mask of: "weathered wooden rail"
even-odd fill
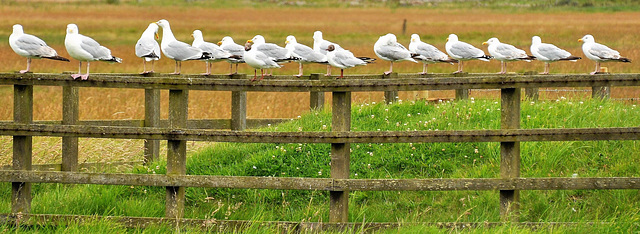
[[[31,196],[31,183],[53,183],[157,186],[166,187],[166,218],[183,218],[185,187],[285,189],[298,190],[322,190],[330,192],[330,223],[343,223],[348,221],[348,191],[500,190],[500,209],[503,220],[518,221],[519,190],[596,189],[640,189],[640,177],[601,178],[520,178],[520,142],[541,141],[640,140],[640,127],[616,128],[548,129],[520,129],[520,113],[521,89],[526,89],[529,97],[541,87],[595,87],[594,91],[613,86],[640,86],[640,74],[598,75],[488,75],[484,74],[440,75],[383,75],[353,76],[338,80],[316,74],[298,79],[291,77],[273,77],[257,82],[251,82],[243,74],[232,76],[169,76],[163,75],[148,77],[123,74],[110,74],[94,75],[87,81],[72,80],[65,74],[0,74],[0,85],[14,85],[14,121],[0,122],[0,135],[13,136],[13,170],[0,170],[0,181],[13,183],[12,213],[30,214]],[[501,89],[501,128],[492,130],[351,132],[351,92],[383,91],[387,101],[394,101],[398,91],[433,90],[457,90],[457,98],[466,98],[469,89]],[[500,178],[422,179],[349,179],[350,143],[398,143],[402,142],[500,142]],[[316,143],[331,144],[331,178],[243,177],[186,175],[186,141],[202,141],[260,143]],[[325,91],[333,93],[331,132],[262,132],[244,131],[247,127],[278,122],[278,120],[246,120],[246,91],[271,92],[311,92],[310,108],[323,108]],[[155,160],[158,156],[160,140],[167,140],[167,175],[142,175],[107,173],[78,173],[77,150],[79,137],[106,138],[145,139],[145,160]],[[83,87],[145,89],[145,120],[103,121],[78,120],[78,90]],[[232,91],[232,118],[225,120],[189,120],[187,114],[188,90]],[[63,156],[62,171],[33,171],[31,160],[32,136],[63,137]],[[63,121],[33,121],[33,87],[37,86],[63,86]],[[159,90],[169,90],[169,120],[159,118]]]

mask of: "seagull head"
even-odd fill
[[[16,34],[23,34],[24,32],[23,33],[23,29],[22,25],[18,24],[14,24],[16,25],[13,25],[13,33]]]
[[[448,42],[454,42],[458,41],[458,36],[455,34],[450,34],[447,39]]]
[[[79,33],[78,28],[76,24],[68,24],[67,27],[67,34],[77,34]]]
[[[538,36],[533,36],[532,39],[532,44],[538,44],[542,43],[541,40],[542,39]]]
[[[202,39],[203,41],[203,35],[201,31],[199,30],[194,30],[192,34],[191,35],[193,39],[194,37],[194,40],[198,40]]]
[[[234,41],[231,37],[227,36],[226,36],[222,38],[222,40],[217,43],[220,47],[222,44],[226,44],[229,43],[231,44],[236,43]]]
[[[257,44],[264,44],[266,42],[264,37],[261,35],[257,35],[255,36],[250,40],[248,40],[252,42],[250,43]]]
[[[577,41],[585,43],[590,43],[595,42],[595,40],[593,36],[591,35],[585,35],[585,36]]]
[[[285,44],[289,45],[287,44],[296,44],[297,42],[296,38],[294,37],[296,36],[290,35],[288,36],[287,37],[285,43]]]
[[[164,19],[162,19],[158,21],[157,20],[156,24],[164,29],[165,28],[169,28],[170,26],[168,21]]]
[[[419,42],[420,40],[420,36],[417,34],[412,34],[411,37],[411,42]]]
[[[315,31],[313,37],[313,39],[319,41],[323,40],[323,36],[321,31]]]
[[[152,33],[154,34],[156,39],[159,39],[158,31],[159,27],[155,22],[151,23],[150,23],[146,31],[154,32]]]
[[[500,43],[498,39],[494,37],[495,38],[491,38],[487,41],[482,43],[484,45],[490,45],[496,43],[494,44]]]
[[[390,33],[389,33],[384,36],[385,37],[386,37],[388,45],[389,44],[395,43],[397,42],[397,38],[394,34]]]

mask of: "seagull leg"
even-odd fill
[[[179,75],[180,73],[181,67],[179,71],[179,66],[181,66],[181,63],[179,61],[175,60],[175,64],[174,73],[171,74],[175,75]]]
[[[594,75],[598,72],[599,72],[600,68],[600,64],[597,60],[596,63],[595,71],[589,74]]]
[[[152,67],[150,71],[148,72],[150,73],[154,73],[154,66],[155,60],[152,60],[151,63],[152,63]]]
[[[233,74],[237,74],[238,72],[238,64],[235,64],[235,73]]]
[[[26,70],[22,70],[19,72],[23,74],[29,72],[30,70],[31,60],[32,60],[31,58],[27,58],[27,66]]]
[[[543,73],[539,73],[542,74],[549,74],[549,68],[550,64],[545,62],[545,69]]]
[[[252,82],[256,80],[257,78],[257,69],[254,69],[254,78],[251,79]]]
[[[423,63],[423,70],[421,74],[423,74],[421,75],[427,74],[427,68],[428,64],[427,63]]]
[[[260,81],[262,81],[263,80],[265,75],[263,69],[261,69],[261,76]]]
[[[392,73],[393,71],[393,61],[391,61],[390,64],[390,70],[383,73],[384,75],[388,75]]]
[[[146,69],[146,60],[147,59],[143,58],[143,72],[142,72],[138,74],[144,75],[142,74],[146,74],[148,73]]]
[[[211,66],[212,64],[207,61],[205,61],[205,64],[206,72],[201,74],[202,75],[210,75]]]
[[[71,76],[74,80],[80,77],[81,75],[81,66],[82,62],[80,60],[79,63],[79,70],[78,74],[72,74]]]
[[[87,61],[87,70],[86,74],[80,76],[81,78],[81,80],[87,80],[89,76],[90,70],[90,62]]]
[[[462,73],[463,71],[463,62],[461,59],[458,64],[458,69],[455,73],[454,71],[454,75],[456,73]]]
[[[301,63],[299,63],[299,74],[295,76],[300,77],[303,75],[303,64]]]
[[[337,78],[340,79],[338,78],[343,78],[343,69],[341,69],[341,75]]]
[[[325,76],[331,76],[331,65],[327,65],[327,74],[326,72]]]

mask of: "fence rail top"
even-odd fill
[[[342,79],[327,77],[316,80],[307,78],[292,79],[293,76],[277,76],[261,81],[252,82],[243,74],[228,76],[221,75],[209,76],[196,76],[192,75],[182,76],[158,76],[148,77],[140,75],[108,74],[92,74],[88,80],[74,80],[67,74],[36,74],[0,73],[0,85],[27,85],[114,88],[157,89],[209,90],[216,91],[253,91],[290,92],[377,91],[395,90],[400,91],[471,89],[531,88],[540,87],[578,87],[601,86],[640,86],[640,74],[606,74],[592,75],[582,74],[526,75],[513,74],[499,75],[477,74],[466,74],[455,76],[447,76],[430,74],[419,76],[412,74],[392,74],[392,76],[372,75],[353,76]]]

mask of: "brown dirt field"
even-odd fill
[[[350,8],[256,8],[224,9],[177,7],[141,7],[128,5],[24,3],[0,5],[0,38],[4,38],[0,46],[0,72],[13,72],[25,68],[26,61],[11,50],[7,41],[13,24],[23,24],[25,32],[41,37],[62,56],[69,57],[63,46],[66,26],[70,23],[78,24],[80,33],[94,38],[124,60],[122,64],[91,63],[92,73],[136,73],[142,70],[141,60],[134,55],[134,44],[149,23],[162,19],[170,20],[176,39],[191,43],[190,33],[196,29],[202,30],[206,41],[216,42],[229,34],[240,44],[259,33],[269,41],[283,46],[286,35],[295,35],[300,43],[312,46],[312,35],[315,30],[323,31],[325,39],[336,42],[360,56],[376,57],[372,48],[378,37],[387,33],[395,33],[402,44],[408,46],[411,33],[419,33],[423,40],[443,50],[448,34],[455,33],[464,41],[486,50],[482,43],[491,37],[497,37],[503,42],[512,44],[527,51],[533,34],[540,36],[544,42],[555,44],[578,56],[583,56],[578,39],[587,34],[593,34],[597,41],[616,49],[635,62],[639,57],[640,49],[638,29],[640,25],[639,12],[591,13],[559,12],[553,13],[531,12],[499,12],[486,10]],[[88,88],[81,89],[80,119],[142,119],[144,94],[142,90],[119,90]],[[308,95],[303,93],[282,94],[250,93],[248,97],[248,118],[292,118],[308,110]],[[211,118],[229,118],[230,96],[228,92],[194,92],[190,93],[189,115],[190,119]],[[34,94],[34,119],[39,120],[61,120],[61,87],[36,87]],[[77,70],[77,60],[69,63],[36,59],[32,65],[33,72],[54,73]],[[551,64],[552,73],[587,73],[593,71],[594,63],[586,58],[576,63],[562,62]],[[0,120],[10,120],[12,116],[12,87],[0,86]],[[380,73],[388,69],[388,62],[379,60],[374,64],[347,70],[345,74],[363,74]],[[499,61],[466,63],[465,71],[474,73],[499,71]],[[400,92],[400,99],[453,97],[453,91],[433,92]],[[517,62],[509,64],[509,72],[543,71],[543,63],[535,61],[530,63]],[[636,64],[605,64],[613,73],[640,73]],[[396,72],[403,73],[421,72],[421,64],[402,62],[394,66]],[[204,62],[184,62],[182,70],[186,75],[204,72]],[[356,93],[354,102],[382,101],[382,93]],[[174,62],[163,57],[156,65],[156,71],[163,73],[173,72]],[[430,73],[446,73],[455,71],[456,65],[439,64],[430,66]],[[294,74],[298,71],[295,63],[275,71],[275,75]],[[638,90],[626,88],[613,93],[623,97],[638,97]],[[304,74],[325,72],[325,65],[306,65]],[[213,73],[227,73],[229,68],[226,62],[214,64]],[[167,117],[168,93],[164,90],[162,101],[162,116]],[[59,160],[58,150],[52,150],[53,156],[33,161],[39,163]],[[247,65],[240,65],[240,73],[253,73]],[[497,96],[489,92],[474,92],[472,96]],[[139,160],[139,149],[125,160]],[[402,36],[402,21],[407,19],[407,34]],[[0,143],[7,146],[10,139],[0,137]],[[10,149],[2,148],[0,154],[10,155]],[[1,157],[0,164],[8,163],[9,157]],[[104,144],[97,147],[86,151],[100,151]],[[542,96],[552,98],[557,95],[549,93]],[[57,147],[55,143],[50,143],[48,148]]]

